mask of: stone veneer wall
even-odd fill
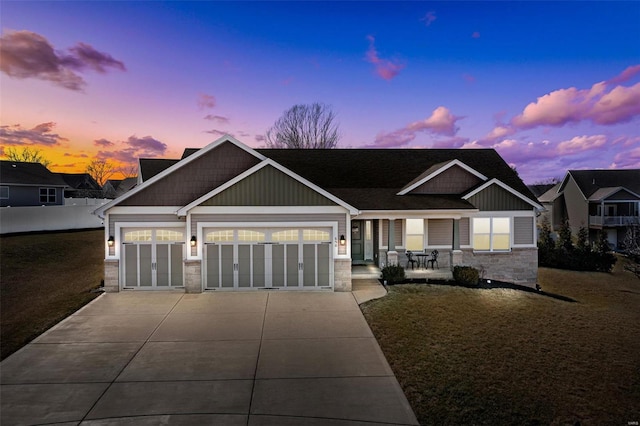
[[[104,264],[104,290],[110,293],[115,292],[119,292],[119,260],[115,259],[105,259]]]
[[[484,269],[484,278],[506,281],[535,288],[537,282],[538,266],[538,248],[513,248],[510,253],[503,253],[475,252],[469,249],[463,250],[463,259],[462,264],[468,266],[472,266],[479,269]]]
[[[202,293],[203,291],[201,268],[201,260],[184,260],[184,285],[186,293]]]
[[[351,272],[351,259],[334,259],[334,291],[341,291],[348,292],[352,291]]]

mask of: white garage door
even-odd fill
[[[184,233],[180,230],[162,229],[128,229],[123,231],[122,258],[122,279],[124,288],[155,289],[164,289],[183,286]]]
[[[211,228],[205,230],[205,289],[248,289],[271,288],[296,289],[329,289],[333,287],[333,264],[330,228],[256,229],[229,229]]]

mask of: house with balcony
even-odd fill
[[[629,227],[640,224],[640,169],[628,169],[624,170],[569,170],[561,183],[540,196],[539,200],[548,211],[545,216],[550,218],[552,229],[556,231],[560,228],[563,219],[567,218],[572,231],[575,236],[581,227],[587,227],[589,231],[589,238],[591,242],[595,241],[600,230],[605,232],[612,248],[620,248]]]

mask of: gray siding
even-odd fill
[[[534,233],[533,229],[534,217],[514,217],[514,244],[534,244]]]
[[[17,186],[9,184],[2,184],[2,186],[9,187],[9,199],[0,199],[0,206],[4,207],[9,206],[15,207],[22,206],[60,205],[64,205],[64,199],[63,188],[43,185],[41,186],[25,186],[21,185]],[[55,188],[56,198],[55,203],[40,203],[40,188]]]
[[[453,166],[440,174],[414,189],[411,193],[424,194],[459,194],[475,186],[481,182],[479,178],[458,166]]]
[[[184,206],[230,180],[260,162],[257,158],[233,144],[228,142],[222,144],[199,158],[191,162],[188,166],[180,168],[129,198],[121,202],[119,206]]]
[[[321,206],[336,205],[332,201],[303,184],[271,166],[267,166],[201,204],[205,206]]]
[[[428,219],[428,237],[427,246],[452,246],[453,238],[453,219]]]
[[[576,236],[581,226],[588,226],[588,203],[585,199],[576,183],[570,174],[570,178],[564,188],[563,195],[566,211],[571,229],[574,235]]]
[[[486,188],[468,199],[470,203],[482,211],[502,211],[525,210],[532,210],[533,208],[530,204],[517,197],[499,186],[494,184]]]

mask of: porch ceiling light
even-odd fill
[[[115,240],[114,236],[109,236],[107,242],[108,246],[110,247],[114,246]]]
[[[339,244],[342,246],[346,245],[346,240],[344,235],[341,235],[339,240]]]
[[[197,242],[197,239],[195,235],[192,235],[191,239],[190,240],[190,245],[191,247],[195,247]]]

